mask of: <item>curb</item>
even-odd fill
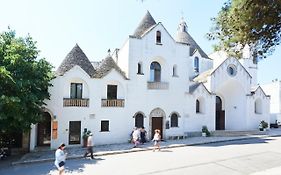
[[[281,134],[274,134],[276,135],[271,135],[253,136],[247,136],[236,138],[231,138],[222,140],[210,141],[200,142],[196,143],[180,144],[169,145],[167,146],[162,146],[161,149],[177,148],[181,147],[192,146],[208,144],[215,143],[219,143],[232,141],[243,140],[253,139],[262,138],[273,137],[277,137],[281,136]],[[101,156],[114,155],[128,153],[146,151],[153,150],[153,147],[148,147],[146,148],[140,148],[128,150],[110,151],[99,153],[94,153],[94,156]],[[55,161],[55,159],[54,158],[51,158],[47,159],[31,160],[23,161],[19,161],[13,162],[10,164],[14,166],[17,165],[27,164],[34,163],[38,163]],[[83,155],[78,155],[80,156],[70,156],[67,158],[68,160],[75,159],[79,159],[83,158]]]

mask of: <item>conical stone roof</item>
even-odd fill
[[[136,29],[133,35],[137,37],[141,37],[146,31],[156,24],[155,20],[154,20],[149,11],[148,10],[146,14],[143,18]]]
[[[67,55],[61,64],[58,68],[56,72],[58,76],[59,75],[61,76],[63,75],[72,68],[77,65],[78,66],[79,66],[91,77],[93,77],[95,72],[95,70],[91,63],[85,54],[80,47],[79,47],[77,43],[73,48]]]
[[[102,59],[102,61],[97,68],[95,73],[94,78],[101,78],[108,74],[112,69],[114,69],[118,72],[126,79],[125,73],[124,73],[116,63],[111,56],[106,57],[103,61]]]
[[[192,54],[196,51],[194,50],[198,50],[198,51],[202,57],[206,58],[210,58],[208,56],[200,47],[191,36],[187,31],[187,27],[185,22],[182,19],[182,22],[180,23],[177,31],[176,42],[187,44],[191,45],[190,46],[190,55],[194,55]]]

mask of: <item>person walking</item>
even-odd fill
[[[132,140],[134,144],[134,147],[132,148],[136,148],[138,145],[139,144],[140,132],[138,128],[135,128],[132,134]]]
[[[90,153],[91,159],[94,159],[93,152],[93,145],[94,147],[93,142],[93,133],[91,133],[93,132],[89,133],[89,135],[87,139],[87,149],[84,155],[84,157],[87,157],[88,153]]]
[[[144,127],[142,127],[140,131],[140,143],[143,144],[146,142],[146,131]]]
[[[161,139],[160,130],[158,129],[156,129],[154,135],[153,139],[154,143],[154,144],[153,153],[157,147],[158,151],[160,151],[160,143]]]
[[[65,161],[67,153],[64,152],[65,146],[64,142],[63,144],[61,144],[58,148],[55,153],[55,161],[54,163],[57,168],[59,171],[59,175],[62,175],[64,173],[64,169]]]

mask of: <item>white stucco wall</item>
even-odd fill
[[[98,79],[94,78],[90,78],[86,72],[78,66],[74,66],[71,70],[67,71],[63,76],[56,77],[52,82],[53,86],[49,90],[51,96],[50,100],[46,100],[46,108],[52,112],[52,121],[56,120],[58,123],[58,139],[51,139],[51,148],[55,149],[63,142],[69,146],[82,146],[82,133],[85,127],[94,133],[94,143],[97,145],[105,144],[122,143],[127,141],[135,123],[135,115],[139,112],[144,115],[144,126],[148,133],[148,137],[151,137],[152,122],[152,118],[156,111],[161,112],[161,117],[163,117],[163,135],[165,139],[171,136],[183,136],[188,132],[201,131],[203,125],[206,125],[210,131],[215,130],[216,108],[216,95],[221,97],[223,101],[223,108],[225,111],[225,125],[227,130],[244,130],[256,127],[256,123],[268,116],[267,107],[267,98],[258,93],[255,97],[249,96],[251,87],[251,77],[240,63],[235,58],[212,60],[202,58],[197,51],[192,57],[189,52],[189,46],[185,44],[176,43],[161,23],[158,23],[155,27],[140,38],[129,37],[118,53],[118,66],[126,73],[127,79],[114,69],[108,72],[106,76]],[[82,98],[89,98],[89,107],[63,107],[63,98],[70,98],[70,83],[83,83],[83,93]],[[207,82],[204,83],[207,89],[201,84],[195,91],[189,92],[190,85],[194,84],[191,77],[195,76],[193,60],[195,56],[199,57],[199,74],[213,67],[220,65],[207,79]],[[161,83],[165,84],[167,88],[161,89],[149,89],[148,85],[150,81],[150,64],[156,60],[161,66]],[[101,107],[101,100],[107,98],[107,85],[117,85],[117,99],[124,99],[124,107]],[[69,145],[69,121],[81,121],[81,143],[77,145]],[[253,102],[256,98],[261,98],[264,102],[264,113],[259,116],[255,116],[251,113]],[[178,114],[178,127],[174,127],[166,128],[166,122],[172,123],[170,117],[172,113]],[[237,73],[234,77],[227,74],[227,67],[231,64],[237,66]],[[31,133],[31,149],[36,146],[36,126],[33,126]],[[101,120],[109,120],[109,132],[101,132]],[[156,31],[161,31],[161,44],[155,42],[155,37]],[[201,108],[200,113],[196,113],[196,99],[200,100]],[[142,74],[137,74],[138,62],[142,65]],[[173,77],[173,66],[177,66],[177,75]]]
[[[271,123],[275,123],[276,119],[279,122],[281,122],[281,82],[277,80],[275,80],[272,82],[267,84],[261,85],[261,86],[266,94],[269,95],[270,95],[270,121]]]

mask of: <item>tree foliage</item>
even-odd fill
[[[219,13],[217,17],[212,19],[214,23],[210,33],[207,35],[210,40],[218,39],[219,43],[215,46],[215,50],[225,50],[230,54],[234,54],[237,56],[241,56],[241,52],[245,45],[249,45],[252,49],[252,51],[254,58],[264,58],[269,55],[273,52],[276,45],[280,44],[281,30],[281,0],[228,0],[224,5]]]
[[[19,132],[29,130],[32,123],[36,123],[41,120],[42,109],[44,99],[48,99],[50,96],[48,92],[48,87],[51,86],[50,81],[53,77],[51,70],[52,66],[44,59],[37,59],[39,52],[36,47],[36,44],[30,36],[24,38],[16,37],[15,31],[10,30],[0,33],[0,132]]]

